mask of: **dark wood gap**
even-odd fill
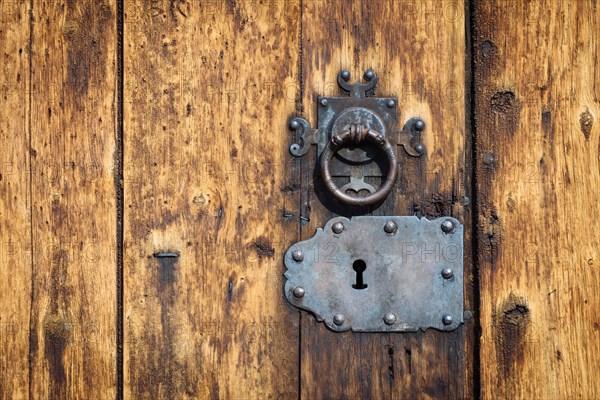
[[[474,54],[475,39],[474,35],[475,27],[475,18],[474,13],[476,0],[466,0],[465,5],[465,16],[466,62],[465,75],[467,88],[465,102],[466,113],[465,117],[466,125],[465,130],[470,136],[470,140],[466,141],[470,144],[470,171],[471,183],[470,187],[471,195],[471,243],[473,284],[472,293],[473,315],[471,325],[474,331],[472,347],[473,355],[473,392],[476,400],[481,398],[480,357],[480,340],[481,336],[480,313],[480,290],[478,254],[478,243],[477,228],[479,220],[478,216],[477,169],[477,139],[475,109],[476,105],[476,89],[474,77],[475,71],[475,61]]]
[[[117,385],[116,396],[118,400],[122,400],[124,396],[123,390],[124,382],[124,362],[123,357],[124,335],[124,262],[123,253],[124,229],[123,225],[124,215],[124,204],[123,155],[124,143],[123,145],[124,132],[123,128],[124,114],[124,41],[124,0],[117,0],[117,50],[116,59],[117,65],[116,88],[116,103],[115,162],[115,170],[114,174],[116,201],[116,280],[117,288],[116,337],[116,351]]]
[[[29,166],[29,177],[28,194],[30,205],[29,210],[30,214],[29,219],[30,224],[31,270],[30,305],[29,326],[29,348],[28,352],[29,356],[28,375],[28,397],[33,399],[33,393],[32,380],[34,366],[33,359],[31,356],[33,348],[37,346],[35,326],[32,322],[34,319],[34,300],[35,278],[33,239],[33,190],[32,145],[32,95],[33,69],[32,61],[33,57],[33,39],[34,29],[33,0],[29,1],[29,41],[28,46],[29,68],[29,89],[27,94],[28,98],[28,109],[27,122],[28,126]]]
[[[304,94],[303,73],[303,14],[304,0],[299,0],[299,9],[298,16],[299,20],[298,37],[298,88],[298,97],[295,108],[298,115],[302,114],[304,110],[303,101]],[[295,242],[302,240],[303,210],[302,204],[303,200],[302,188],[304,187],[302,180],[303,178],[303,171],[304,157],[300,164],[294,163],[294,169],[292,178],[294,181],[298,179],[300,183],[300,188],[298,196],[298,227]],[[298,310],[298,347],[297,396],[298,400],[302,400],[302,311]]]

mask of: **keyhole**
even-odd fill
[[[363,273],[366,269],[366,264],[364,260],[359,259],[353,262],[353,268],[356,273],[356,283],[352,285],[353,288],[358,290],[367,288],[368,285],[364,283]]]

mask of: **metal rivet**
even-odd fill
[[[419,131],[421,131],[425,128],[425,124],[423,120],[419,119],[417,119],[414,124],[414,127]]]
[[[395,107],[396,103],[393,99],[388,99],[386,103],[387,107],[391,108]]]
[[[448,325],[452,324],[453,320],[452,316],[448,315],[444,315],[442,319],[442,321],[444,325]]]
[[[397,224],[393,221],[387,221],[384,226],[384,230],[385,232],[390,234],[393,233],[397,230]]]
[[[483,157],[483,163],[488,166],[492,165],[494,162],[495,158],[493,153],[491,153],[487,152],[489,153],[485,153]]]
[[[415,145],[415,149],[419,154],[423,154],[425,152],[425,148],[423,144],[419,143]]]
[[[158,252],[160,253],[155,253],[152,255],[156,258],[177,258],[179,257],[179,253],[177,252]]]
[[[328,100],[326,99],[322,99],[321,98],[320,103],[323,107],[327,107],[328,105]]]
[[[384,321],[387,325],[391,325],[395,323],[396,321],[396,316],[392,313],[386,313],[384,317]]]
[[[341,76],[344,80],[348,80],[350,77],[350,72],[348,70],[344,70],[341,72]]]
[[[336,222],[332,227],[332,231],[337,234],[340,234],[344,229],[344,225],[340,222]]]
[[[293,251],[292,256],[293,260],[297,262],[299,262],[303,260],[304,256],[302,251],[298,249],[298,250]]]
[[[446,220],[441,224],[441,228],[443,232],[448,233],[452,232],[453,228],[454,230],[454,225],[451,220]]]
[[[444,268],[441,273],[442,277],[445,279],[449,279],[453,277],[453,273],[452,269],[448,268]]]
[[[289,125],[289,127],[291,130],[295,130],[299,129],[300,125],[298,121],[294,120],[292,120]]]
[[[334,324],[338,326],[342,325],[344,323],[345,319],[344,315],[340,313],[334,315],[333,320]]]
[[[375,75],[373,71],[371,70],[369,70],[365,72],[364,77],[365,80],[370,81],[374,78]]]
[[[300,298],[304,297],[305,293],[305,291],[302,287],[298,286],[299,287],[294,288],[293,293],[296,298]]]

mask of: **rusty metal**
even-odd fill
[[[320,166],[321,176],[327,188],[333,196],[343,203],[351,205],[360,206],[374,204],[385,199],[392,190],[398,175],[398,164],[395,152],[390,144],[381,133],[359,124],[351,124],[348,129],[334,134],[322,153],[320,159]],[[369,141],[375,144],[378,148],[382,149],[387,158],[388,164],[388,173],[385,182],[378,190],[372,191],[368,189],[370,194],[364,197],[355,197],[347,195],[345,190],[340,190],[333,180],[330,169],[330,162],[334,155],[350,143],[360,144],[365,141]],[[360,189],[366,188],[363,186],[359,188],[353,186],[355,183],[351,181],[350,185],[345,185],[345,189],[351,189],[356,192]]]
[[[157,252],[159,253],[155,253],[152,255],[156,258],[178,258],[180,254],[175,252]]]
[[[312,145],[316,145],[319,158],[330,146],[331,140],[354,127],[363,127],[363,129],[378,132],[390,145],[390,150],[395,153],[396,146],[401,146],[409,156],[420,157],[425,153],[425,147],[420,139],[426,124],[419,118],[411,118],[405,124],[402,130],[398,130],[398,100],[394,98],[381,98],[373,96],[379,79],[375,71],[366,71],[363,77],[366,82],[350,84],[350,71],[344,70],[338,74],[337,81],[340,88],[348,96],[344,97],[320,97],[316,100],[319,105],[317,109],[317,128],[312,128],[307,120],[301,117],[295,117],[290,120],[289,127],[295,134],[296,140],[290,147],[291,154],[297,157],[305,156]],[[330,170],[332,181],[325,181],[327,186],[334,180],[347,180],[345,184],[339,186],[337,193],[344,194],[334,196],[346,204],[365,205],[374,204],[370,201],[358,200],[349,201],[350,198],[358,198],[360,192],[366,191],[370,199],[376,193],[382,193],[381,189],[377,190],[367,181],[382,179],[384,172],[380,170],[376,159],[381,148],[367,139],[359,142],[349,142],[347,146],[341,146],[331,159]],[[389,158],[389,149],[386,148],[385,155]],[[385,196],[376,195],[379,200],[383,200]],[[393,175],[395,171],[389,170],[386,174]],[[349,195],[353,192],[357,197]]]
[[[309,123],[304,118],[296,117],[291,120],[289,124],[289,128],[293,131],[299,131],[299,139],[300,144],[295,143],[290,146],[290,153],[295,156],[298,157],[305,155],[308,151],[311,144],[317,143],[318,139],[317,135],[321,133],[316,129],[311,128]]]
[[[352,218],[338,217],[332,219],[310,239],[295,244],[286,252],[284,260],[286,268],[285,294],[290,303],[297,307],[311,312],[334,331],[387,332],[407,332],[433,328],[445,331],[455,330],[463,321],[463,226],[454,218],[446,217],[430,220],[414,217],[357,216]],[[441,229],[443,221],[451,221],[454,229],[448,234]],[[300,250],[305,256],[301,262],[294,261],[293,253]],[[396,230],[392,235],[385,230],[391,220],[396,226]],[[452,274],[443,274],[447,268]],[[297,288],[302,288],[300,297]],[[358,263],[363,268],[356,268]]]
[[[421,157],[425,152],[425,147],[421,140],[421,133],[425,128],[425,122],[419,118],[412,118],[406,122],[403,128],[399,133],[398,138],[398,144],[402,146],[406,152],[408,154],[415,157]]]
[[[332,219],[311,238],[293,245],[285,254],[286,277],[285,294],[289,302],[297,307],[311,312],[334,331],[383,332],[410,332],[432,328],[445,331],[455,330],[463,321],[463,226],[454,218],[444,217],[433,220],[395,216],[356,216],[349,219],[341,216]],[[306,154],[316,144],[320,175],[325,187],[339,202],[353,206],[373,205],[382,202],[390,193],[398,177],[397,146],[401,146],[408,155],[421,158],[427,152],[421,138],[427,124],[420,118],[410,118],[398,131],[398,98],[374,98],[378,78],[374,71],[365,71],[363,83],[349,84],[350,72],[345,70],[338,73],[337,82],[347,97],[318,97],[317,104],[318,127],[313,129],[305,118],[295,117],[289,121],[289,128],[295,132],[296,142],[290,146],[290,153],[298,158]],[[377,190],[365,178],[382,178],[385,173],[385,180]],[[361,191],[369,193],[361,198]],[[345,178],[347,183],[338,185]]]

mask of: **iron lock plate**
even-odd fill
[[[411,216],[355,216],[350,219],[343,217],[336,217],[328,221],[323,229],[319,228],[312,238],[298,243],[289,248],[285,255],[286,272],[285,295],[290,302],[297,307],[311,312],[334,331],[376,332],[411,332],[433,328],[445,331],[455,330],[463,321],[463,225],[453,218],[444,217],[433,220]]]
[[[340,205],[356,207],[352,213],[362,207],[361,216],[333,218],[310,239],[294,244],[285,254],[285,295],[294,306],[311,312],[334,331],[381,332],[412,332],[432,328],[445,331],[455,330],[463,321],[463,226],[453,217],[443,217],[433,220],[411,216],[364,216],[365,207],[377,208],[392,191],[398,176],[399,165],[396,148],[402,146],[406,154],[413,157],[426,157],[426,147],[420,140],[426,123],[416,116],[407,120],[402,130],[398,130],[398,100],[393,97],[376,97],[374,93],[378,79],[374,71],[365,71],[363,83],[349,83],[350,73],[345,69],[338,74],[338,84],[347,97],[318,97],[317,127],[313,129],[303,117],[293,117],[288,124],[296,140],[289,148],[294,157],[303,157],[312,145],[317,145],[317,166],[324,188]],[[383,181],[377,190],[371,183],[378,178]]]

